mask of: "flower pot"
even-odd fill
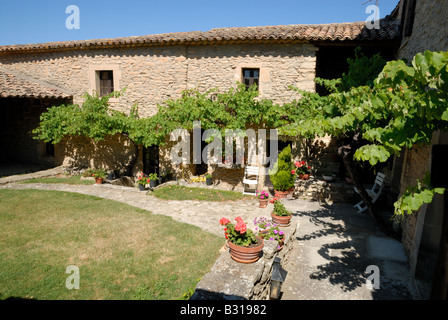
[[[157,181],[155,180],[150,180],[150,188],[155,188],[157,185]]]
[[[309,180],[310,176],[310,174],[299,174],[299,179],[304,180]]]
[[[287,198],[293,194],[295,189],[294,187],[290,188],[289,190],[285,191],[274,190],[275,194],[279,195],[278,196],[278,198]]]
[[[262,250],[264,246],[264,240],[260,237],[256,236],[257,240],[257,244],[254,244],[247,247],[238,246],[228,241],[229,250],[231,257],[234,260],[241,263],[253,263],[259,260]]]
[[[103,178],[101,177],[96,177],[95,179],[95,183],[98,184],[102,184],[103,182]]]
[[[259,207],[262,208],[266,208],[268,204],[268,199],[259,199]]]
[[[207,186],[211,186],[212,184],[212,178],[206,178],[206,184]]]
[[[272,220],[275,224],[281,227],[287,227],[290,225],[290,221],[292,217],[292,215],[286,216],[278,216],[276,215],[272,212],[271,214]]]
[[[112,179],[113,181],[115,177],[113,172],[109,173],[108,172],[107,179],[111,181]]]
[[[284,241],[283,240],[279,242],[278,245],[277,252],[279,252],[283,249],[284,245]]]
[[[139,184],[139,190],[141,191],[145,191],[145,186],[141,184]]]

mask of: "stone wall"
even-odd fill
[[[412,33],[409,37],[405,37],[398,52],[398,58],[404,58],[411,60],[418,53],[426,50],[435,51],[444,51],[448,50],[448,24],[446,23],[448,20],[448,7],[445,0],[416,0],[415,17]]]
[[[70,137],[63,139],[60,143],[55,146],[55,162],[63,165],[66,167],[93,168],[102,168],[112,170],[119,170],[124,168],[130,164],[134,159],[136,150],[134,144],[126,137],[117,133],[116,135],[109,137],[102,141],[96,142],[88,138],[80,136]],[[139,161],[137,166],[134,168],[136,172],[141,170],[141,161]],[[139,155],[141,159],[142,152],[139,149]]]
[[[81,50],[7,54],[0,54],[0,66],[48,82],[73,93],[75,103],[83,103],[83,93],[95,90],[95,70],[113,70],[115,89],[117,90],[127,87],[126,95],[113,102],[114,107],[120,110],[128,110],[137,101],[141,116],[150,116],[157,112],[157,105],[169,99],[180,97],[183,90],[195,88],[205,91],[216,87],[223,91],[235,86],[236,82],[242,80],[242,68],[260,68],[260,87],[261,97],[271,99],[277,102],[285,102],[298,96],[289,90],[288,85],[295,85],[305,90],[314,91],[314,82],[317,47],[309,44],[252,44],[240,45],[227,45],[177,46],[143,47]]]
[[[194,293],[190,299],[193,300],[265,300],[269,299],[271,278],[273,267],[274,258],[279,256],[282,266],[288,261],[289,254],[292,247],[297,229],[300,226],[294,216],[289,227],[281,227],[280,229],[285,232],[285,241],[282,250],[277,251],[277,241],[269,241],[265,240],[262,254],[259,260],[254,263],[248,264],[238,263],[231,258],[228,248],[223,247],[221,255],[218,258],[208,274],[204,275],[198,284]]]
[[[336,180],[329,182],[312,177],[308,180],[296,180],[295,185],[295,190],[293,196],[296,198],[306,200],[317,201],[328,204],[339,203],[354,203],[362,199],[355,193],[353,184],[350,184],[344,181]]]
[[[414,23],[411,35],[403,39],[401,46],[397,54],[397,58],[404,58],[411,60],[418,53],[426,50],[437,51],[444,51],[448,50],[448,7],[445,0],[420,0],[416,2]],[[430,170],[431,162],[431,146],[425,146],[423,147],[415,147],[410,150],[406,150],[404,155],[400,185],[400,194],[402,194],[407,186],[412,186],[416,185],[416,179],[423,179],[426,171]],[[401,224],[403,232],[402,241],[407,253],[411,267],[414,270],[419,258],[419,250],[423,227],[425,223],[425,214],[427,210],[427,206],[423,206],[419,211],[410,215],[406,215],[403,219]],[[403,1],[399,4],[403,6]]]

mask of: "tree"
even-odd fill
[[[108,136],[112,136],[118,134],[128,137],[135,147],[135,152],[134,157],[126,169],[128,175],[130,175],[139,155],[139,150],[138,146],[141,142],[137,123],[138,117],[136,106],[133,106],[129,115],[109,108],[109,100],[113,97],[117,98],[124,93],[125,89],[100,97],[96,94],[91,95],[87,93],[84,95],[85,101],[82,106],[76,105],[67,105],[53,106],[41,115],[39,126],[32,131],[35,139],[41,140],[55,144],[59,142],[66,137],[71,136],[83,136],[92,139],[96,142],[102,141]]]

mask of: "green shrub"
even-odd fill
[[[270,172],[270,178],[275,190],[282,191],[286,191],[293,187],[294,187],[295,175],[290,171],[294,170],[294,165],[292,162],[291,151],[291,147],[288,145],[279,155],[278,160],[274,167],[273,171]],[[277,169],[276,173],[271,174],[271,172],[275,172],[275,169]]]

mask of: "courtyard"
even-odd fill
[[[340,204],[328,205],[317,202],[298,199],[283,199],[285,206],[293,212],[294,224],[297,228],[292,246],[282,266],[288,273],[282,288],[281,300],[407,300],[420,299],[426,287],[411,280],[408,263],[401,242],[383,235],[368,214],[358,214],[351,204]],[[201,257],[203,249],[208,254],[208,258],[198,278],[203,277],[209,270],[215,259],[226,251],[221,247],[225,241],[222,229],[218,222],[221,217],[235,218],[239,216],[250,225],[255,218],[269,215],[272,210],[272,203],[266,208],[259,208],[257,199],[247,196],[239,200],[228,201],[180,200],[164,200],[135,188],[102,184],[24,183],[29,178],[39,176],[39,172],[20,175],[20,182],[16,180],[19,176],[3,177],[0,194],[24,191],[22,202],[28,200],[27,192],[57,192],[77,196],[84,195],[107,200],[110,204],[99,203],[107,208],[124,205],[139,209],[139,215],[145,212],[152,216],[171,217],[180,229],[184,223],[201,229],[204,239],[210,238],[214,241],[197,244],[203,248],[193,254]],[[368,266],[377,266],[380,271],[378,288],[367,288]],[[91,252],[87,253],[78,252],[81,257],[95,261],[101,253]],[[149,268],[150,260],[138,260],[133,268]],[[101,299],[113,299],[118,297],[109,292],[104,296],[97,292],[93,297]],[[118,232],[111,243],[126,243],[126,238],[120,239],[124,234]],[[126,298],[135,299],[141,297],[147,299],[154,299],[158,297],[138,294]],[[182,296],[177,291],[177,296],[158,296],[159,299],[178,299]],[[165,236],[172,239],[176,237],[176,232],[168,232]],[[83,224],[79,221],[71,224],[73,228],[80,228]],[[45,224],[44,219],[50,219],[41,213],[40,225]],[[37,240],[27,234],[29,244]],[[36,208],[43,208],[44,204],[35,203]],[[138,241],[146,241],[143,233]],[[71,243],[70,238],[59,243]],[[85,236],[90,232],[103,232],[90,229]],[[128,243],[130,250],[136,244]],[[7,178],[14,182],[5,184]],[[15,234],[19,239],[25,235]],[[110,267],[109,272],[113,273],[114,267]],[[39,235],[44,238],[51,234]],[[34,296],[31,289],[29,297]],[[63,272],[58,278],[64,278]],[[189,288],[191,294],[194,286]],[[40,299],[37,293],[34,298]],[[114,224],[112,220],[106,224]],[[63,261],[68,265],[70,261]],[[93,273],[89,277],[96,277]]]

